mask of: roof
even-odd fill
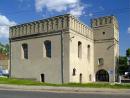
[[[0,54],[0,60],[8,60],[9,59],[8,55],[1,53]]]

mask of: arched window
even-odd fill
[[[51,59],[51,41],[50,40],[46,40],[45,42],[44,40],[45,51],[45,55],[46,57],[50,57]]]
[[[73,74],[71,75],[75,76],[76,74],[76,69],[74,68],[73,70]]]
[[[79,40],[78,43],[78,58],[82,58],[82,44]]]
[[[90,59],[90,45],[88,45],[87,47],[87,51],[88,57],[87,55],[88,58],[88,62]]]
[[[28,59],[28,44],[22,44],[22,58],[24,59]]]

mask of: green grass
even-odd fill
[[[38,86],[42,85],[45,86],[43,85],[50,86],[48,85],[52,86],[54,85],[54,86],[57,84],[52,84],[39,82],[31,80],[20,79],[10,78],[0,78],[0,84],[6,84],[19,85],[34,85]]]
[[[106,88],[121,89],[130,89],[130,84],[116,84],[112,83],[114,84],[108,83],[85,83],[81,84],[79,83],[75,83],[61,84],[55,84],[43,83],[30,80],[15,79],[13,78],[0,78],[0,84],[4,84],[19,85],[26,85],[30,86],[28,85],[33,86],[53,86],[60,87],[58,86],[67,87],[82,87],[97,88]]]

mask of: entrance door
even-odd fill
[[[98,81],[109,82],[109,75],[107,71],[103,69],[101,70],[99,70],[96,74],[96,81]]]
[[[44,74],[41,74],[41,82],[45,82],[45,78]]]

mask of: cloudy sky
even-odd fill
[[[101,16],[108,15],[115,15],[117,18],[119,23],[120,29],[120,53],[121,55],[125,55],[125,50],[128,48],[130,48],[130,0],[0,0],[0,42],[5,43],[9,42],[8,41],[8,35],[9,26],[11,26],[23,23],[32,21],[46,18],[67,13],[73,14],[86,24],[90,26],[90,19]]]

